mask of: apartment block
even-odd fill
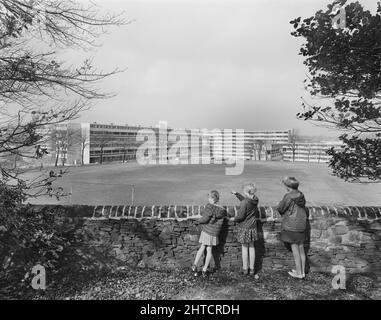
[[[43,165],[75,165],[111,162],[121,162],[136,161],[138,152],[145,150],[144,156],[150,157],[150,160],[160,163],[174,158],[180,162],[197,164],[202,163],[219,163],[231,157],[240,157],[246,160],[269,161],[282,161],[285,146],[289,143],[291,130],[277,131],[249,131],[216,129],[212,130],[202,129],[180,129],[168,128],[164,125],[153,127],[91,123],[64,123],[57,126],[42,129],[45,137],[41,144],[48,149],[49,155],[43,159]]]
[[[337,141],[328,141],[330,142],[310,143],[297,143],[294,145],[288,144],[283,147],[283,161],[298,161],[307,162],[326,163],[330,161],[330,157],[326,152],[333,147],[336,148],[341,146],[341,143]]]

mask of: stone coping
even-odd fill
[[[112,205],[100,205],[96,206],[78,205],[65,206],[55,205],[32,205],[34,211],[53,208],[63,208],[68,216],[74,217],[78,217],[96,220],[103,219],[147,219],[170,220],[178,220],[199,219],[205,207],[204,205],[194,206],[196,205],[164,205],[142,206],[120,205],[110,206]],[[381,220],[381,207],[327,206],[309,206],[309,220],[331,217],[344,218],[353,221],[366,221],[371,222]],[[263,222],[270,221],[280,221],[281,217],[275,207],[265,206],[259,207],[260,218]],[[236,216],[240,206],[225,206],[229,217],[232,218]]]

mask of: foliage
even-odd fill
[[[344,147],[337,149],[332,149],[328,152],[332,157],[330,164],[334,174],[346,179],[359,179],[366,178],[380,181],[381,175],[380,149],[381,144],[381,6],[379,1],[376,14],[364,9],[359,2],[347,4],[347,0],[342,0],[331,3],[326,11],[320,10],[314,16],[304,19],[300,17],[290,22],[294,26],[293,36],[305,38],[306,42],[301,46],[300,53],[305,58],[304,63],[309,71],[309,75],[304,84],[314,100],[319,99],[319,103],[313,104],[304,101],[303,106],[305,110],[297,115],[300,119],[312,121],[320,125],[338,129],[344,132],[340,137]],[[337,13],[334,9],[338,4],[345,12],[345,28],[339,27],[333,23]]]
[[[96,87],[99,81],[119,72],[117,69],[106,72],[98,71],[92,59],[86,58],[80,65],[71,65],[69,61],[61,60],[61,49],[87,50],[97,45],[96,41],[110,26],[118,26],[126,24],[119,15],[101,14],[99,8],[93,4],[86,6],[83,2],[68,0],[0,0],[0,200],[0,263],[1,267],[0,288],[12,292],[30,280],[31,267],[38,263],[44,265],[53,274],[65,271],[65,266],[73,270],[84,268],[80,258],[86,258],[76,251],[76,244],[82,243],[83,235],[76,233],[74,229],[67,229],[58,221],[64,216],[54,211],[34,211],[21,205],[28,198],[47,194],[59,197],[63,195],[62,188],[53,189],[52,184],[59,175],[53,172],[43,174],[30,182],[24,178],[25,169],[21,169],[21,163],[27,163],[46,156],[50,152],[44,144],[44,139],[51,128],[77,118],[80,112],[89,108],[93,100],[108,98],[113,94],[103,92]],[[68,261],[75,258],[76,263],[69,266]]]
[[[56,207],[46,208],[21,207],[13,205],[15,199],[11,199],[10,206],[1,207],[0,216],[0,258],[1,269],[0,276],[0,297],[22,297],[34,291],[31,287],[31,281],[34,276],[31,272],[34,266],[38,265],[45,266],[48,286],[62,286],[65,282],[65,278],[71,277],[106,267],[112,260],[107,254],[99,253],[94,247],[83,245],[92,239],[92,234],[84,228],[82,223],[67,216],[65,210]],[[9,188],[3,188],[2,200]]]
[[[14,157],[14,159],[37,159],[49,152],[42,144],[42,139],[48,128],[77,118],[80,112],[89,108],[93,100],[111,97],[113,95],[101,91],[96,86],[99,81],[117,73],[117,69],[107,72],[97,71],[92,59],[86,58],[81,65],[72,65],[67,61],[59,61],[60,49],[90,49],[96,45],[97,38],[105,32],[105,28],[122,25],[125,23],[119,16],[106,14],[102,17],[95,5],[86,6],[80,2],[68,0],[30,1],[0,0],[0,157]],[[1,169],[10,179],[19,180],[20,173],[15,166],[1,164]]]
[[[379,139],[368,139],[370,138],[361,139],[356,136],[350,138],[345,134],[341,138],[345,145],[338,150],[331,148],[327,153],[332,156],[331,164],[334,174],[346,180],[359,181],[359,177],[367,176],[372,179],[375,179],[381,177],[381,144]]]

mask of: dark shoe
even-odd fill
[[[205,280],[208,276],[208,271],[202,271],[202,276]]]
[[[242,271],[242,275],[248,275],[249,273],[248,269],[242,269],[241,273]]]
[[[252,276],[257,280],[259,279],[259,278],[258,274],[255,274],[255,270],[251,269],[249,271],[249,275]]]

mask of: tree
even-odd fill
[[[123,155],[122,162],[125,163],[126,161],[126,157],[128,150],[128,146],[124,144],[124,146],[123,144],[121,151],[122,149]]]
[[[311,145],[309,145],[308,148],[308,162],[310,162],[311,152]]]
[[[7,0],[0,0],[0,158],[15,154],[20,158],[38,158],[46,155],[47,151],[40,148],[44,128],[77,118],[80,112],[89,108],[94,100],[112,97],[112,94],[103,92],[95,86],[99,81],[120,72],[116,69],[109,72],[97,71],[91,59],[87,59],[80,65],[71,65],[66,61],[60,61],[57,57],[60,50],[65,48],[88,49],[97,45],[96,40],[105,32],[105,28],[112,26],[119,26],[125,23],[120,16],[107,14],[101,16],[99,8],[94,5],[86,6],[80,2],[68,0],[33,0],[29,1]],[[1,166],[2,175],[8,179],[7,183],[22,183],[20,171],[11,166]],[[33,189],[28,187],[24,191]],[[34,195],[29,192],[28,196]]]
[[[104,154],[104,150],[109,144],[113,142],[113,140],[111,136],[107,134],[102,134],[97,136],[96,141],[97,144],[100,149],[100,164],[103,164]]]
[[[46,143],[51,145],[51,148],[54,152],[54,161],[55,167],[59,167],[58,166],[60,159],[63,167],[64,166],[68,148],[75,143],[77,143],[76,139],[72,140],[76,133],[68,130],[70,129],[65,125],[60,125],[58,126],[51,126],[49,129],[49,134],[46,140],[44,140]]]
[[[84,160],[84,154],[87,147],[89,147],[90,143],[89,136],[86,132],[82,131],[81,134],[80,140],[81,148],[81,165],[83,166],[85,161]]]
[[[291,149],[292,153],[292,161],[295,162],[295,158],[297,147],[297,145],[299,141],[299,135],[298,130],[294,129],[293,128],[289,136],[289,145]]]
[[[267,162],[269,158],[269,153],[270,151],[268,145],[265,144],[263,148],[264,149],[265,159]]]
[[[258,160],[261,161],[261,157],[264,144],[264,141],[262,140],[254,140],[254,149],[256,154],[257,152],[258,156]],[[257,158],[256,159],[257,161]]]
[[[99,81],[117,73],[117,69],[107,72],[98,71],[91,59],[86,59],[81,65],[71,65],[69,61],[63,61],[59,59],[60,50],[66,48],[89,49],[97,45],[96,40],[111,26],[119,26],[125,23],[120,16],[107,14],[102,16],[99,9],[94,5],[86,6],[82,2],[69,0],[0,0],[0,191],[0,269],[0,291],[29,283],[31,266],[42,263],[50,268],[52,276],[65,262],[65,252],[74,257],[77,253],[70,251],[78,241],[68,241],[66,230],[58,230],[55,219],[58,215],[53,212],[30,212],[20,205],[27,199],[49,193],[58,196],[62,194],[60,188],[52,191],[52,180],[59,176],[50,171],[48,178],[43,174],[31,180],[26,180],[23,175],[24,171],[17,165],[18,159],[38,159],[46,156],[49,151],[43,144],[43,139],[49,127],[74,119],[84,110],[90,107],[95,100],[109,98],[112,94],[103,92],[96,87]],[[78,261],[68,264],[72,272],[76,272],[84,266]],[[14,157],[16,163],[2,160]],[[84,242],[80,235],[74,234],[78,239],[79,243]]]
[[[318,103],[303,102],[304,111],[298,114],[299,119],[311,121],[324,126],[337,129],[341,131],[340,139],[343,143],[341,148],[332,148],[327,152],[332,157],[329,164],[334,174],[347,180],[356,181],[362,181],[368,179],[380,181],[381,175],[381,38],[381,2],[378,3],[377,12],[373,14],[367,10],[358,2],[347,4],[347,0],[341,0],[328,5],[327,11],[320,10],[313,16],[303,20],[299,17],[291,22],[294,28],[292,35],[306,39],[300,50],[300,55],[305,57],[304,63],[309,71],[309,75],[305,82],[306,87],[314,101],[318,99]]]

